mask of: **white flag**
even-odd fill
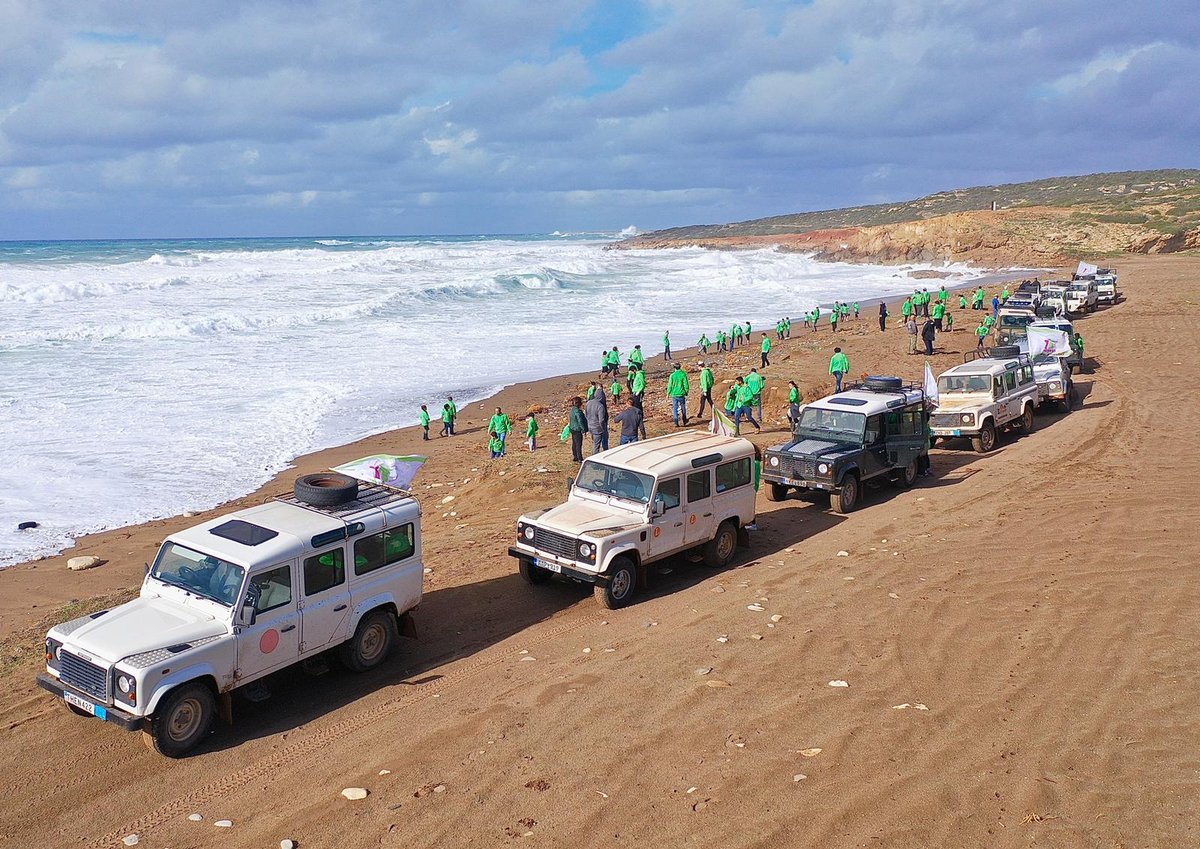
[[[1028,351],[1030,359],[1036,362],[1042,362],[1054,358],[1069,357],[1072,352],[1069,335],[1065,331],[1051,328],[1041,328],[1030,326],[1027,330]]]
[[[710,432],[717,435],[726,436],[734,436],[736,431],[733,421],[721,410],[714,410],[714,415],[710,427]]]
[[[1076,275],[1081,276],[1093,275],[1097,273],[1097,266],[1095,265],[1080,261],[1077,268]]]
[[[926,361],[925,366],[924,383],[923,387],[926,398],[936,405],[940,400],[938,391],[937,382],[932,372],[929,362]]]

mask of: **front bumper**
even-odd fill
[[[966,437],[973,437],[979,435],[980,431],[978,428],[963,428],[931,427],[931,436],[943,438]]]
[[[838,489],[831,481],[793,478],[776,473],[771,473],[764,471],[761,478],[766,482],[806,489],[811,489],[832,492]]]
[[[53,694],[60,699],[65,699],[65,694],[69,694],[95,708],[95,716],[129,731],[134,731],[142,729],[144,722],[144,718],[130,714],[120,709],[99,704],[95,699],[64,684],[56,678],[44,672],[36,674],[36,682],[39,687]]]
[[[605,579],[597,573],[581,570],[576,563],[542,552],[538,552],[518,547],[509,547],[508,554],[513,557],[527,562],[536,568],[541,568],[549,572],[583,582],[596,584],[601,582]]]

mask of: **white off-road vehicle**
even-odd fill
[[[939,405],[931,417],[930,426],[933,437],[943,439],[962,437],[969,438],[975,451],[983,453],[995,448],[997,435],[1002,429],[1013,428],[1027,433],[1033,430],[1035,408],[1038,402],[1038,388],[1034,378],[1032,364],[1014,345],[993,349],[986,357],[972,359],[941,374],[938,379]]]
[[[555,575],[594,585],[595,597],[604,608],[614,609],[628,605],[639,586],[645,586],[647,565],[692,548],[701,550],[705,564],[716,569],[730,562],[740,541],[747,541],[743,529],[755,520],[755,446],[746,439],[697,431],[684,431],[628,444],[596,454],[584,461],[563,504],[522,516],[517,523],[516,542],[508,552],[518,560],[520,574],[532,584],[542,583]]]
[[[1117,290],[1117,275],[1112,269],[1099,268],[1094,278],[1097,290],[1097,303],[1102,304],[1115,304],[1119,298],[1119,294]]]
[[[55,626],[45,637],[46,672],[38,675],[38,684],[63,700],[74,713],[101,718],[129,730],[142,730],[147,743],[163,755],[181,757],[196,747],[212,729],[216,714],[232,719],[230,693],[272,673],[338,646],[344,664],[359,672],[378,666],[396,646],[398,633],[414,636],[409,614],[421,600],[423,580],[419,505],[409,492],[329,473],[298,478],[293,494],[213,519],[167,537],[147,572],[138,599]]]
[[[1039,406],[1052,404],[1067,413],[1074,407],[1075,399],[1072,377],[1072,371],[1067,357],[1035,356],[1031,358],[1035,381],[1037,385]],[[1016,343],[1022,355],[1029,356],[1029,340],[1025,338]]]
[[[1098,292],[1095,279],[1090,276],[1077,278],[1072,281],[1066,295],[1068,313],[1072,315],[1080,315],[1094,311],[1098,304]]]

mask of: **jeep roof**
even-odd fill
[[[1017,357],[993,358],[987,357],[974,360],[952,367],[938,376],[985,375],[993,376],[1003,374],[1008,370],[1015,369],[1021,364],[1021,359]]]
[[[334,507],[318,507],[307,504],[290,495],[276,498],[263,504],[225,514],[168,536],[168,540],[249,568],[295,557],[314,548],[331,543],[352,523],[362,522],[367,532],[379,530],[391,521],[391,513],[416,509],[416,501],[409,493],[377,484],[360,484],[358,498]],[[331,535],[327,543],[313,540],[324,535]]]
[[[852,389],[816,400],[807,404],[805,408],[836,410],[847,412],[856,412],[870,416],[903,406],[920,402],[924,396],[922,389],[909,387],[893,390],[876,390]]]
[[[689,430],[665,435],[620,446],[589,458],[608,465],[612,465],[657,476],[668,476],[691,471],[703,465],[753,455],[753,445],[741,437],[723,436],[696,430]]]

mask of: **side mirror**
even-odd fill
[[[666,511],[666,503],[660,499],[656,499],[653,504],[652,511],[652,515],[655,517],[660,517],[664,515]]]
[[[566,480],[566,487],[568,495],[570,494],[573,488],[574,481],[574,477],[568,475],[565,480]]]
[[[240,626],[247,627],[254,625],[256,621],[257,607],[261,592],[260,588],[252,583],[248,588],[240,606],[235,616],[235,624]]]

